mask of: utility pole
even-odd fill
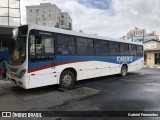
[[[144,29],[143,31],[143,43],[144,41]]]

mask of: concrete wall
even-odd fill
[[[155,65],[155,56],[154,52],[146,52],[146,65]]]
[[[146,65],[155,65],[155,55],[156,53],[160,53],[160,49],[159,51],[147,51],[145,52],[146,56]]]

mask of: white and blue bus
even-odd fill
[[[131,42],[122,40],[118,40],[104,37],[100,37],[96,35],[90,35],[82,33],[66,30],[50,27],[38,25],[23,25],[13,30],[13,36],[15,43],[13,52],[9,60],[9,64],[7,74],[7,78],[19,86],[27,89],[56,84],[58,84],[64,89],[70,89],[74,84],[77,81],[86,79],[99,77],[116,74],[121,74],[121,76],[126,76],[128,72],[136,71],[143,67],[144,62],[143,57],[143,45],[138,43]]]

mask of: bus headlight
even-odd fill
[[[18,78],[22,78],[26,71],[25,69],[24,69],[20,71],[17,76]]]

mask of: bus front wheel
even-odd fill
[[[73,74],[74,73],[68,70],[67,70],[63,72],[62,73],[60,77],[60,87],[64,89],[71,89],[73,87],[75,80],[75,75]]]
[[[121,68],[121,76],[124,77],[127,75],[128,70],[126,65],[123,65]]]

